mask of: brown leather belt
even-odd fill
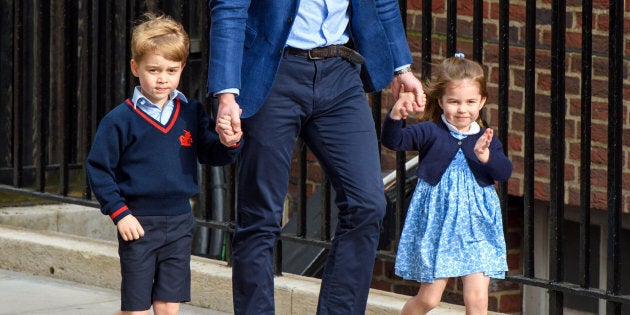
[[[285,52],[292,55],[302,56],[306,57],[311,60],[316,60],[329,58],[336,57],[340,57],[348,60],[356,64],[361,64],[365,61],[362,55],[354,50],[342,45],[332,45],[328,46],[315,48],[309,50],[305,50],[292,47],[286,47]]]

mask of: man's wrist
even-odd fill
[[[398,76],[405,73],[413,71],[412,70],[410,65],[408,65],[400,69],[394,71],[394,76]]]
[[[223,93],[217,95],[217,98],[220,103],[223,102],[230,102],[235,101],[236,96],[232,93]]]

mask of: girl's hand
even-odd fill
[[[484,164],[488,162],[490,156],[490,152],[489,147],[493,137],[493,130],[488,127],[484,133],[478,140],[475,145],[474,150],[475,154],[480,162],[484,163]]]
[[[414,110],[414,106],[415,96],[412,92],[400,92],[398,99],[394,105],[390,114],[390,117],[395,120],[406,119],[410,113],[411,114],[418,112]]]
[[[402,74],[395,76],[391,83],[391,87],[394,98],[397,100],[401,97],[402,92],[412,92],[415,97],[413,101],[412,111],[409,113],[418,113],[424,111],[424,107],[426,102],[426,96],[423,90],[422,85],[412,72],[407,72]]]

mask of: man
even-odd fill
[[[406,91],[416,92],[416,107],[423,105],[421,84],[410,71],[411,57],[396,0],[211,0],[210,52],[208,90],[219,99],[218,115],[231,115],[235,134],[225,135],[239,137],[241,129],[245,141],[239,166],[237,217],[233,245],[233,294],[235,314],[274,314],[273,249],[281,229],[281,215],[289,178],[292,151],[298,135],[303,139],[328,175],[336,192],[336,204],[339,210],[338,222],[323,274],[318,306],[318,314],[364,314],[371,278],[380,227],[386,204],[382,182],[376,131],[365,92],[380,90],[392,81],[392,89],[396,98],[403,84]],[[345,47],[351,39],[356,51]]]

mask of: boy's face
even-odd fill
[[[133,75],[139,78],[142,94],[146,97],[153,103],[161,107],[165,105],[168,100],[170,93],[177,88],[184,67],[184,63],[179,61],[174,61],[166,59],[159,51],[144,55],[140,61],[131,60],[131,68]]]

